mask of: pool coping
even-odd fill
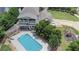
[[[21,32],[11,37],[11,38],[15,40],[11,40],[11,43],[15,46],[17,51],[27,51],[19,41],[17,40],[21,35],[28,34],[36,41],[41,45],[42,45],[42,49],[39,51],[48,51],[48,43],[43,42],[40,38],[36,39],[35,38],[33,35],[33,33],[29,31],[21,31]]]
[[[19,42],[22,44],[23,47],[27,50],[29,51],[38,51],[42,49],[42,45],[34,39],[37,39],[32,37],[28,33],[24,34],[21,36],[18,39]],[[32,41],[28,41],[28,40],[32,40]],[[29,37],[27,38],[27,37]],[[35,45],[33,46],[33,45]],[[25,38],[24,38],[25,37]],[[28,38],[29,38],[29,39]],[[27,40],[26,40],[27,39]],[[28,44],[27,44],[28,43]],[[35,43],[36,43],[36,44]],[[31,45],[30,44],[31,44]],[[29,45],[30,45],[30,46]],[[35,46],[35,47],[34,46]],[[30,48],[29,48],[30,47]],[[36,48],[37,47],[37,48]]]

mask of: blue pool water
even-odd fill
[[[20,36],[18,40],[19,40],[19,41],[26,50],[31,51],[38,51],[43,48],[42,47],[37,41],[35,41],[29,34],[25,34],[21,36]]]

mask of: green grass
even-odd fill
[[[64,27],[60,27],[57,29],[61,30],[62,36],[61,43],[57,50],[60,51],[65,51],[70,43],[70,41],[66,41],[64,38],[64,33],[63,35],[65,28]]]
[[[58,11],[53,11],[49,10],[50,14],[51,13],[53,18],[57,19],[66,20],[75,21],[79,21],[79,17],[78,19],[76,16],[70,14],[70,13]]]
[[[66,41],[62,35],[61,43],[58,50],[61,51],[65,51],[69,45],[70,43],[70,41]]]
[[[0,49],[0,51],[11,51],[11,48],[7,45],[2,45]]]

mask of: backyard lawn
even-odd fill
[[[79,21],[79,17],[78,19],[77,17],[66,12],[57,11],[53,11],[49,10],[50,14],[51,13],[53,18],[57,19],[66,20],[75,21]]]
[[[11,51],[11,48],[7,45],[2,45],[2,48],[1,46],[0,51]]]

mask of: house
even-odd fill
[[[45,7],[24,7],[20,13],[18,17],[18,21],[19,19],[18,24],[20,28],[20,29],[31,30],[33,30],[35,26],[35,24],[39,22],[39,21],[44,19],[47,20],[51,21],[52,20],[52,16],[51,15],[47,10],[49,8]]]

